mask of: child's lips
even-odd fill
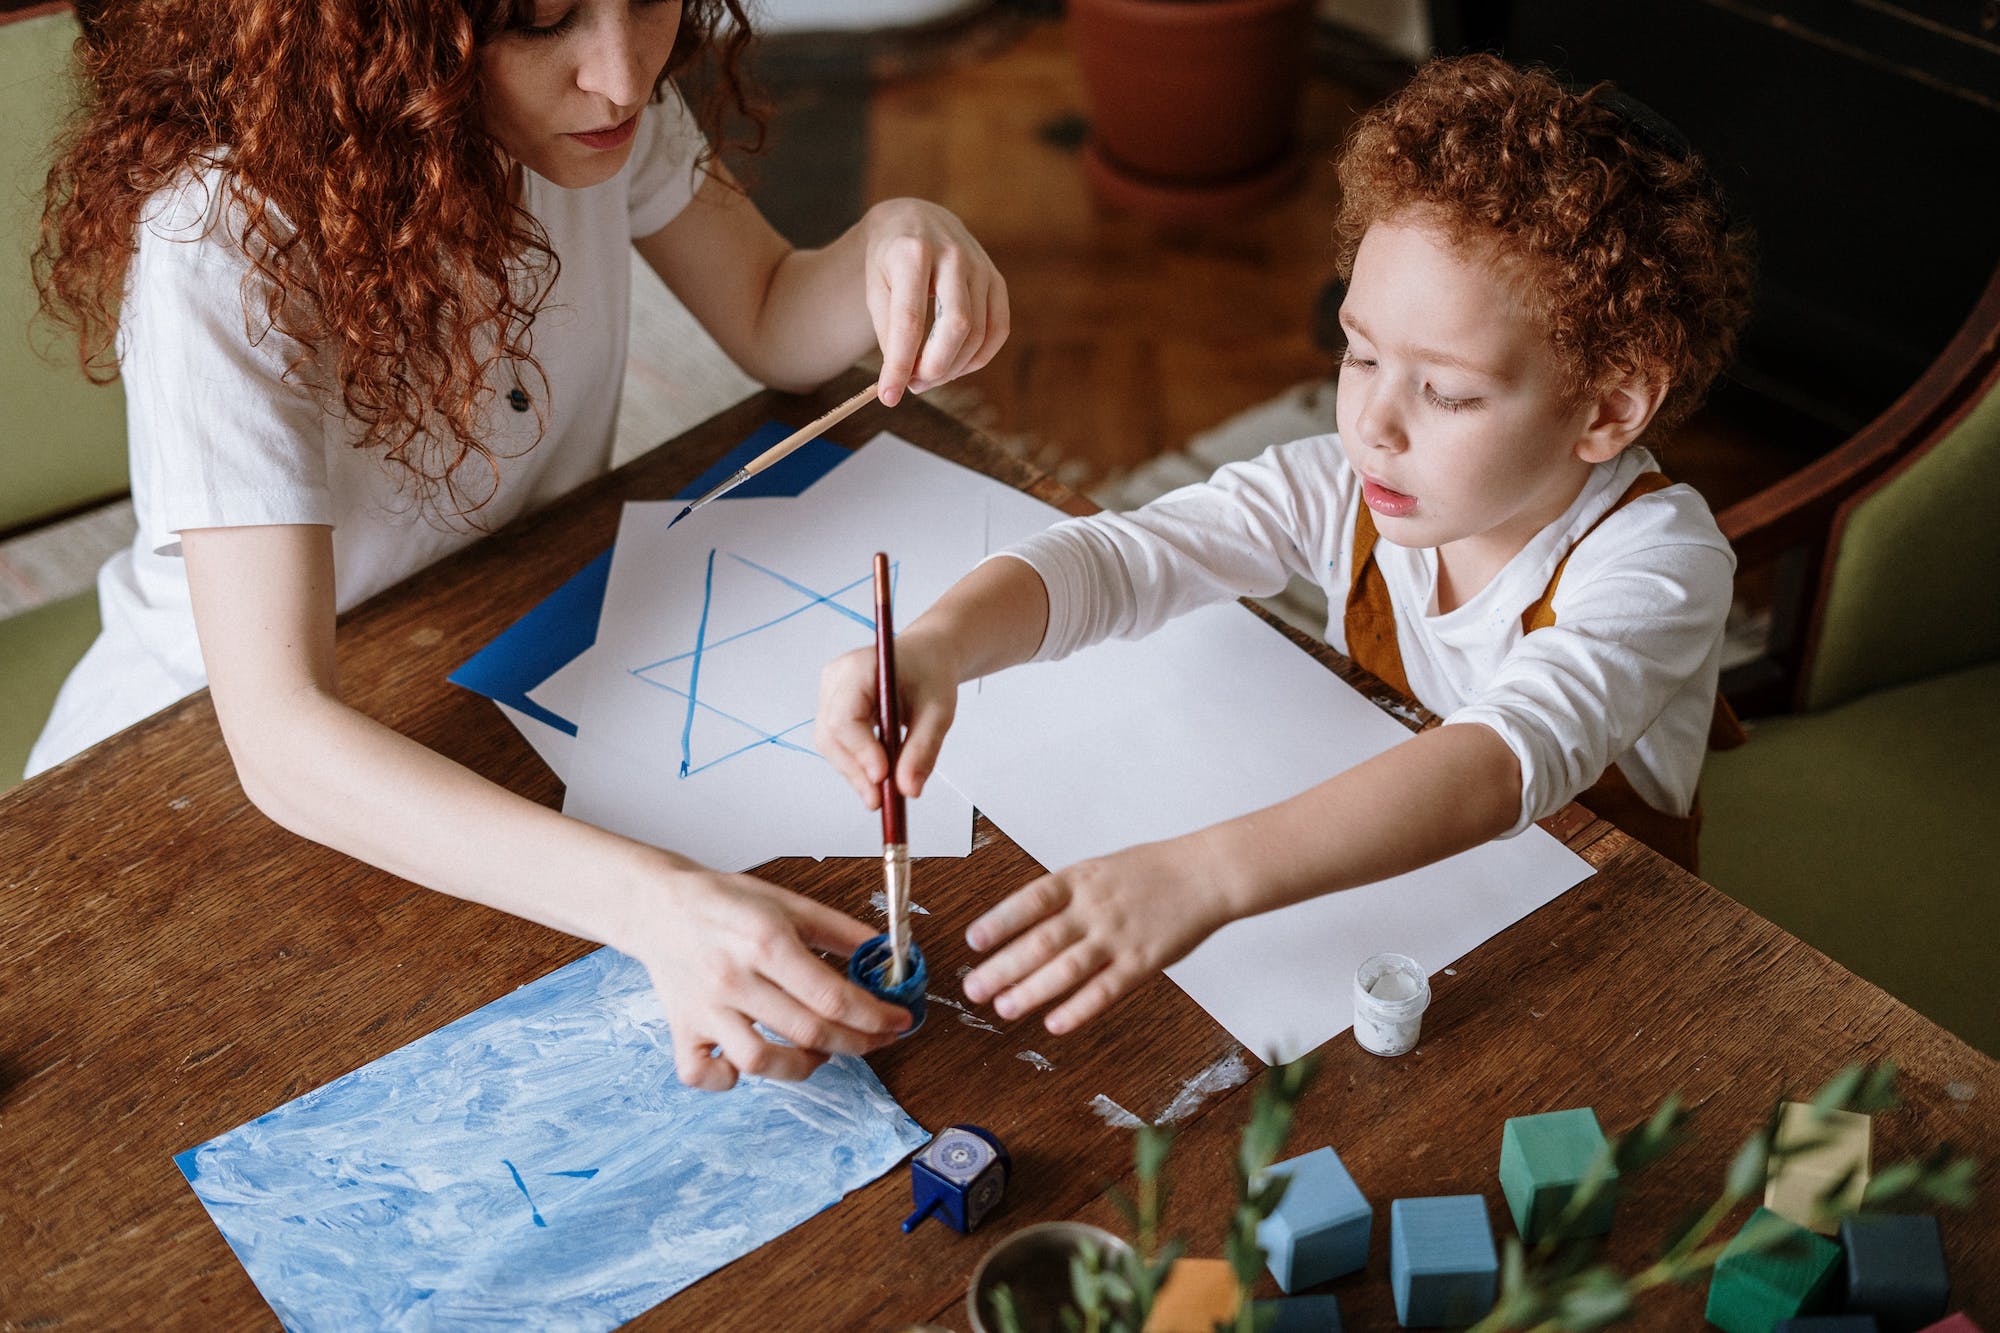
[[[1391,489],[1364,477],[1363,482],[1363,500],[1373,512],[1389,517],[1404,517],[1410,515],[1417,506],[1417,498]]]

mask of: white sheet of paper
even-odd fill
[[[820,669],[836,653],[873,644],[872,554],[887,548],[894,564],[896,621],[906,626],[985,553],[983,497],[964,480],[978,475],[889,437],[879,437],[797,499],[735,501],[706,507],[667,531],[679,503],[630,504],[624,510],[596,645],[556,687],[579,726],[564,810],[588,822],[674,849],[718,868],[743,869],[779,855],[880,855],[880,824],[810,747]],[[972,806],[942,782],[908,807],[911,855],[967,855],[970,849]]]
[[[575,739],[567,733],[496,700],[496,705],[528,742],[560,781],[566,781]]]
[[[1170,837],[1283,800],[1400,741],[1411,734],[1243,607],[1227,603],[1183,617],[1143,641],[1104,643],[1058,663],[1015,668],[962,691],[957,721],[941,755],[940,771],[1044,867],[1057,868],[1146,841]],[[1405,952],[1433,972],[1588,876],[1590,867],[1543,831],[1534,829],[1399,878],[1232,923],[1167,971],[1172,978],[1254,1054],[1281,1063],[1313,1049],[1352,1024],[1351,986],[1356,965],[1375,951]]]

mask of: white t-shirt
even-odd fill
[[[1615,761],[1641,798],[1665,813],[1689,811],[1705,753],[1736,561],[1703,499],[1686,485],[1673,485],[1630,502],[1579,543],[1640,473],[1658,469],[1648,452],[1634,447],[1596,468],[1569,510],[1535,537],[1480,593],[1446,614],[1436,610],[1436,551],[1378,540],[1374,553],[1394,603],[1398,645],[1413,694],[1449,724],[1480,722],[1498,732],[1520,761],[1524,797],[1512,835],[1571,801]],[[1334,435],[1275,446],[1256,459],[1224,467],[1209,482],[1179,489],[1128,515],[1101,515],[1060,523],[1005,553],[1030,563],[1048,587],[1051,619],[1036,660],[1054,660],[1105,638],[1138,638],[1198,606],[1236,597],[1273,595],[1297,575],[1323,587],[1332,610],[1325,638],[1347,652],[1343,621],[1361,489]],[[1556,625],[1524,636],[1521,619],[1574,547],[1554,600]]]
[[[613,179],[589,189],[567,190],[525,170],[524,206],[541,224],[560,263],[559,277],[533,323],[531,348],[547,380],[546,401],[519,412],[508,403],[513,377],[497,383],[486,438],[496,456],[497,485],[476,461],[462,473],[478,491],[493,484],[491,499],[475,513],[479,528],[420,509],[399,468],[353,446],[360,425],[283,373],[298,345],[263,327],[261,297],[244,297],[248,262],[239,245],[227,183],[220,168],[188,172],[148,202],[126,281],[117,349],[126,396],[136,539],[103,566],[98,582],[103,631],[66,682],[26,768],[32,776],[201,687],[205,681],[178,537],[184,528],[309,523],[332,526],[338,609],[347,609],[493,529],[565,493],[608,468],[626,356],[632,239],[656,233],[686,206],[698,185],[694,165],[703,141],[685,105],[670,87],[666,99],[643,112],[628,162]],[[322,383],[333,382],[324,348],[309,372]],[[548,425],[537,443],[537,409]]]

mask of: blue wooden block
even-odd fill
[[[1290,1293],[1365,1267],[1372,1219],[1372,1206],[1359,1190],[1335,1151],[1329,1146],[1271,1165],[1269,1173],[1288,1176],[1291,1182],[1276,1210],[1258,1226],[1257,1240],[1267,1253],[1267,1266],[1283,1291]]]
[[[1253,1308],[1260,1319],[1270,1310],[1273,1322],[1260,1326],[1261,1333],[1344,1333],[1338,1298],[1330,1293],[1254,1302]]]
[[[1606,1148],[1606,1140],[1592,1108],[1579,1108],[1507,1119],[1504,1126],[1498,1175],[1522,1241],[1533,1245],[1551,1232],[1599,1154]],[[1565,1233],[1570,1237],[1604,1235],[1611,1229],[1617,1182],[1615,1168],[1591,1206],[1570,1222]]]
[[[1930,1215],[1856,1214],[1843,1220],[1840,1239],[1846,1252],[1847,1309],[1874,1315],[1885,1333],[1909,1333],[1943,1317],[1948,1303],[1950,1285],[1937,1220]]]
[[[1461,1326],[1474,1322],[1490,1310],[1497,1292],[1498,1260],[1484,1198],[1480,1195],[1396,1199],[1391,1206],[1391,1275],[1399,1323],[1405,1327]]]
[[[1773,1327],[1773,1333],[1882,1333],[1873,1316],[1865,1314],[1844,1314],[1795,1317],[1781,1320]]]

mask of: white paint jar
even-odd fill
[[[1412,959],[1401,954],[1381,953],[1366,959],[1357,970],[1354,985],[1354,1035],[1359,1045],[1373,1053],[1389,1057],[1404,1054],[1416,1046],[1422,1017],[1431,997],[1426,972]]]

